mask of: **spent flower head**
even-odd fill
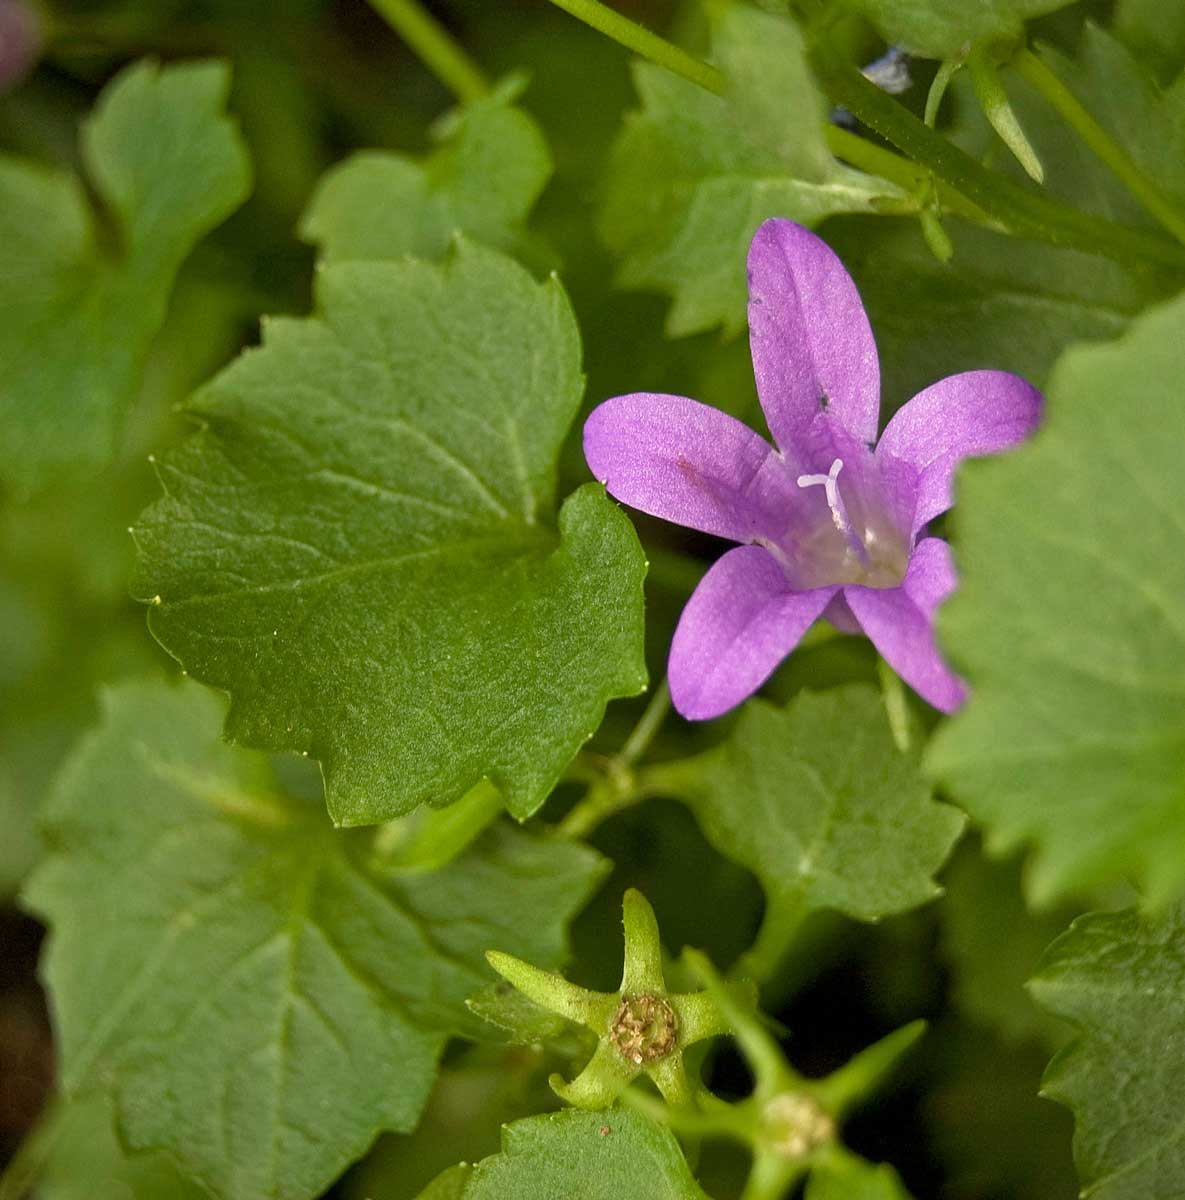
[[[775,446],[729,415],[685,397],[640,392],[609,399],[592,412],[584,429],[584,448],[589,467],[613,496],[644,512],[742,544],[724,554],[696,588],[680,619],[670,651],[669,676],[674,706],[688,719],[709,719],[723,714],[756,691],[820,616],[847,632],[864,632],[895,671],[929,703],[949,713],[964,700],[964,685],[944,661],[934,640],[934,616],[957,583],[949,546],[926,531],[928,523],[951,506],[954,470],[964,458],[1012,448],[1036,428],[1042,397],[1026,380],[1002,371],[978,370],[947,377],[918,394],[898,411],[877,440],[880,393],[879,359],[869,322],[854,283],[834,252],[818,237],[790,220],[772,219],[757,229],[748,257],[750,342],[758,393]]]

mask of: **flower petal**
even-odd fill
[[[759,397],[774,439],[785,452],[791,449],[797,431],[822,410],[829,411],[853,436],[870,445],[876,439],[879,408],[879,362],[874,338],[857,288],[838,257],[820,238],[791,220],[769,219],[756,232],[748,255],[750,345]]]
[[[683,397],[644,393],[615,397],[596,407],[584,426],[584,452],[591,471],[616,498],[637,509],[684,526],[740,542],[760,537],[776,541],[785,523],[787,510],[797,501],[795,483],[771,446],[755,432],[721,411]]]
[[[943,660],[934,637],[934,615],[941,604],[954,590],[958,583],[948,543],[938,538],[925,538],[915,546],[905,578],[900,588],[884,589],[850,586],[843,593],[853,614],[885,660],[921,697],[940,711],[951,712],[960,706],[967,692],[964,685]]]
[[[719,716],[749,697],[765,682],[839,590],[835,586],[803,592],[791,591],[777,561],[762,547],[744,546],[728,551],[705,575],[683,611],[672,644],[669,663],[669,680],[674,707],[687,719],[704,720]]]
[[[953,476],[959,462],[970,456],[999,452],[1022,442],[1039,424],[1043,404],[1041,393],[1023,378],[1003,371],[979,370],[950,376],[922,391],[900,409],[889,422],[877,447],[877,457],[891,456],[911,465],[918,471],[916,506],[913,522],[913,533],[953,504]]]

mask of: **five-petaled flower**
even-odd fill
[[[758,228],[748,258],[750,343],[758,393],[776,449],[748,427],[719,411],[682,396],[634,393],[605,401],[590,416],[584,430],[584,450],[591,470],[613,496],[644,512],[742,544],[724,554],[706,574],[683,611],[670,651],[669,678],[674,705],[688,719],[708,719],[728,711],[759,688],[819,616],[848,632],[863,631],[902,678],[932,705],[951,712],[964,700],[965,686],[942,659],[934,638],[934,614],[957,584],[948,543],[927,533],[928,523],[951,506],[954,469],[965,458],[1011,448],[1036,428],[1042,397],[1027,381],[1006,372],[979,370],[953,375],[923,390],[898,411],[877,441],[880,361],[858,290],[838,258],[821,239],[790,220],[773,219]]]

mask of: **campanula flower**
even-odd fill
[[[873,335],[857,289],[839,259],[821,239],[790,220],[773,219],[757,230],[748,257],[750,345],[758,393],[775,446],[734,418],[686,397],[641,393],[610,398],[589,415],[583,445],[590,469],[614,497],[644,512],[739,543],[716,562],[694,591],[680,619],[670,651],[669,680],[675,707],[691,720],[715,718],[754,694],[820,616],[847,632],[864,632],[899,675],[930,704],[949,713],[964,700],[965,687],[941,657],[934,636],[934,613],[957,585],[949,545],[926,531],[928,523],[951,506],[954,469],[964,458],[1012,448],[1036,428],[1042,397],[1027,381],[1002,371],[980,370],[950,376],[922,391],[896,413],[878,440],[879,362]]]

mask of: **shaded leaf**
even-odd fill
[[[1178,905],[1158,919],[1144,918],[1134,911],[1082,916],[1050,949],[1031,985],[1041,1005],[1078,1026],[1082,1035],[1056,1057],[1045,1075],[1043,1093],[1069,1106],[1075,1114],[1074,1153],[1084,1193],[1102,1200],[1127,1200],[1139,1196],[1172,1196],[1185,1176],[1185,1146],[1180,1117],[1179,1048],[1185,1041],[1185,911]]]
[[[121,1131],[131,1149],[167,1149],[188,1175],[225,1200],[313,1197],[368,1146],[380,1129],[411,1129],[425,1101],[446,1036],[475,1027],[463,999],[490,977],[481,957],[487,945],[519,942],[520,951],[554,961],[565,953],[564,925],[601,873],[592,852],[496,828],[448,869],[384,884],[369,877],[348,836],[331,830],[319,803],[278,794],[264,758],[229,748],[217,736],[221,704],[197,685],[132,684],[104,696],[104,723],[67,764],[48,809],[48,835],[54,850],[30,882],[26,899],[52,926],[46,969],[59,1035],[61,1086],[69,1097],[103,1093],[116,1101]]]
[[[569,1026],[567,1020],[537,1005],[511,984],[502,979],[489,984],[468,999],[467,1005],[471,1012],[503,1032],[511,1043],[528,1045],[549,1040],[562,1035]]]
[[[444,254],[454,233],[461,232],[479,242],[514,253],[525,239],[524,224],[551,173],[551,158],[545,141],[534,120],[511,103],[522,86],[513,81],[495,94],[459,109],[437,124],[434,132],[441,146],[421,161],[395,152],[371,151],[356,154],[324,175],[302,221],[301,235],[318,247],[323,260],[394,260],[410,255],[437,259]]]
[[[791,914],[807,909],[832,908],[866,921],[901,912],[932,899],[939,891],[932,877],[944,861],[964,823],[955,809],[935,802],[913,759],[896,749],[879,695],[869,687],[851,686],[816,694],[803,692],[783,710],[757,699],[746,705],[728,741],[700,756],[674,765],[657,778],[690,803],[709,841],[723,854],[755,872],[773,911]]]
[[[91,208],[82,180],[13,158],[0,158],[0,430],[0,476],[23,492],[38,489],[67,473],[95,470],[113,457],[126,412],[135,396],[148,347],[162,324],[176,272],[195,243],[243,202],[249,185],[249,165],[240,138],[223,111],[230,78],[226,67],[215,62],[161,67],[145,61],[126,70],[103,93],[82,134],[82,154],[91,187],[103,205],[101,213]]]

